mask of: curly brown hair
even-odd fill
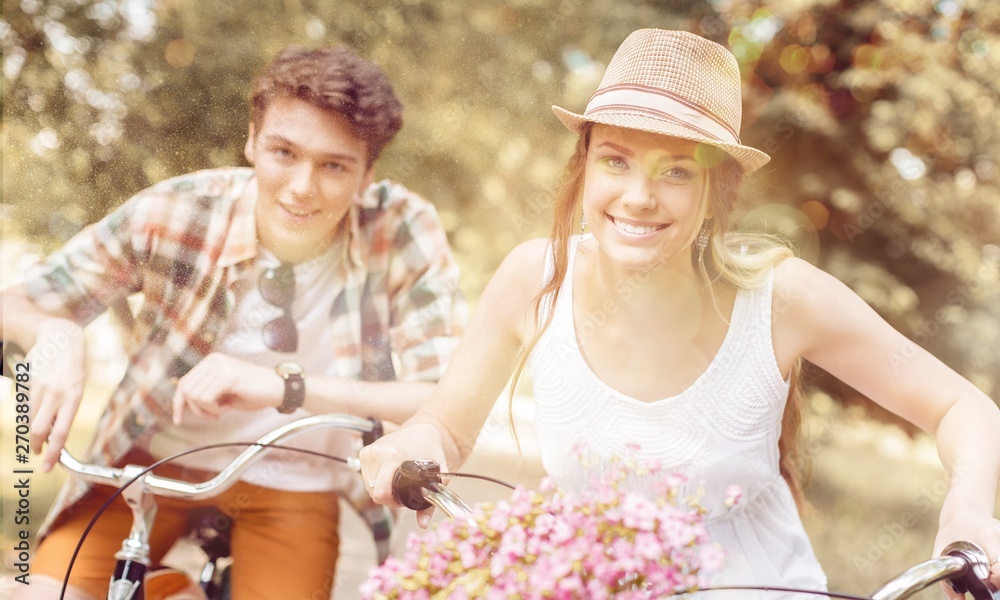
[[[401,129],[403,105],[395,95],[388,77],[378,66],[359,57],[347,47],[335,46],[313,49],[291,46],[280,51],[255,79],[251,92],[251,118],[255,128],[259,130],[268,107],[275,99],[287,97],[301,99],[322,109],[334,112],[346,118],[356,136],[367,143],[369,167],[374,163],[382,151]]]

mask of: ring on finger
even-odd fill
[[[373,477],[372,479],[368,479],[368,486],[373,489],[375,487],[376,481]]]

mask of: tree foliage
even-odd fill
[[[164,177],[204,167],[241,163],[247,125],[247,90],[254,73],[282,46],[344,43],[386,68],[407,108],[405,128],[379,163],[379,175],[399,179],[436,202],[464,270],[464,287],[473,301],[504,254],[519,241],[548,233],[549,199],[574,139],[551,115],[551,103],[581,111],[618,43],[639,27],[679,28],[696,32],[734,48],[746,76],[744,141],[770,153],[774,159],[748,186],[742,222],[789,235],[804,255],[849,284],[894,325],[997,397],[1000,392],[1000,283],[1000,147],[997,124],[1000,120],[1000,6],[985,0],[813,0],[620,1],[546,0],[442,2],[428,0],[331,2],[282,0],[196,2],[191,0],[5,0],[0,32],[4,50],[3,127],[5,236],[23,234],[45,252],[134,193]],[[907,361],[910,349],[900,348],[898,360]]]

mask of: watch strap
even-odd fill
[[[284,384],[284,394],[282,404],[277,409],[279,413],[286,414],[292,413],[304,404],[305,394],[305,386],[304,379],[300,373],[284,373],[279,370],[279,375],[283,378]]]

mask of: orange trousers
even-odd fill
[[[151,561],[156,566],[177,539],[185,533],[191,513],[198,508],[216,505],[231,521],[232,543],[232,597],[236,600],[329,600],[334,582],[335,566],[339,551],[339,508],[336,494],[332,492],[286,492],[239,482],[226,492],[210,500],[194,502],[180,499],[157,498],[158,509],[150,538]],[[72,568],[70,585],[96,598],[105,598],[115,563],[115,555],[132,527],[132,512],[120,496],[101,516],[89,534]],[[89,494],[64,514],[38,547],[32,561],[31,574],[45,575],[62,582],[74,549],[91,518],[114,491],[106,486],[94,486]],[[156,469],[156,475],[196,481],[206,481],[213,475],[167,465]],[[133,453],[124,462],[135,464],[151,464],[151,459]]]

